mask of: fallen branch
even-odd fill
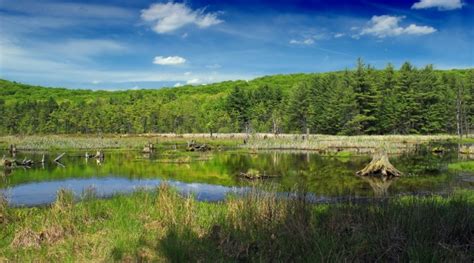
[[[61,161],[61,158],[66,154],[64,153],[61,154],[54,159],[54,162],[59,162],[60,159]]]

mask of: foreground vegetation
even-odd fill
[[[229,197],[225,202],[217,203],[196,202],[193,198],[183,198],[163,184],[156,192],[139,191],[129,196],[118,195],[109,199],[95,199],[92,190],[86,193],[83,201],[74,204],[72,195],[66,191],[59,191],[56,203],[48,207],[22,208],[10,208],[3,201],[0,206],[0,260],[25,261],[195,261],[414,261],[457,261],[469,262],[473,261],[474,227],[474,196],[472,191],[462,191],[447,197],[400,197],[395,199],[374,201],[364,204],[343,203],[334,205],[319,204],[315,205],[306,202],[303,193],[289,199],[276,198],[276,194],[253,191],[244,197]]]
[[[166,133],[257,132],[304,133],[356,135],[365,134],[409,134],[468,133],[474,129],[474,70],[435,70],[431,64],[419,70],[407,62],[398,70],[389,64],[384,70],[377,70],[359,60],[355,69],[329,73],[281,75],[264,77],[249,81],[229,81],[196,87],[190,86],[155,90],[101,91],[60,89],[29,86],[0,79],[0,134],[59,134],[84,133],[89,134],[112,133]]]

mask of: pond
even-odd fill
[[[252,153],[237,151],[228,151],[201,153],[186,153],[181,151],[167,150],[152,154],[144,154],[132,151],[106,151],[104,162],[84,158],[85,152],[66,152],[59,165],[52,161],[60,152],[45,153],[45,165],[36,164],[30,168],[16,168],[12,170],[0,170],[3,174],[0,178],[0,191],[13,206],[31,206],[52,203],[59,188],[71,189],[78,198],[91,192],[100,197],[106,197],[118,193],[126,193],[142,188],[151,189],[164,182],[173,186],[184,194],[193,194],[198,200],[211,201],[223,200],[230,193],[240,194],[254,187],[270,187],[282,193],[290,193],[297,188],[309,192],[315,202],[336,202],[342,200],[362,200],[383,196],[433,194],[447,194],[458,188],[474,188],[474,174],[470,172],[452,172],[447,169],[448,164],[459,160],[459,156],[453,153],[435,154],[423,149],[415,153],[389,157],[395,167],[404,173],[404,176],[395,180],[384,180],[356,177],[355,173],[371,161],[371,156],[352,156],[342,157],[321,155],[309,152],[283,152],[279,151]],[[241,178],[238,174],[253,171],[272,176],[268,179],[253,181]],[[43,153],[25,152],[17,154],[16,159],[21,161],[24,157],[37,161],[41,160]]]

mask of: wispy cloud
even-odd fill
[[[120,20],[130,18],[136,16],[133,11],[125,8],[108,5],[92,4],[82,3],[62,2],[42,1],[30,0],[16,1],[0,0],[0,4],[2,9],[15,12],[21,14],[25,14],[37,16],[59,17],[70,18],[107,19],[118,19]]]
[[[439,10],[451,10],[458,9],[462,8],[463,4],[460,0],[420,0],[420,1],[413,4],[411,8],[414,9],[419,9],[436,8]]]
[[[292,39],[288,42],[291,44],[298,45],[310,45],[314,44],[314,40],[310,38],[306,38],[308,39],[298,40]]]
[[[383,15],[379,16],[373,16],[366,27],[361,30],[360,35],[372,35],[381,38],[397,36],[404,35],[424,35],[433,33],[437,31],[435,28],[428,26],[420,26],[415,24],[411,24],[407,27],[403,27],[399,25],[400,21],[404,19],[404,16],[398,16]]]
[[[219,24],[224,21],[218,18],[218,13],[206,13],[204,8],[194,10],[183,3],[177,3],[169,2],[164,4],[160,3],[153,4],[147,9],[141,10],[141,18],[145,21],[151,23],[153,30],[157,33],[168,33],[174,31],[187,25],[194,24],[201,28],[204,28]]]
[[[0,78],[15,79],[28,79],[33,78],[37,81],[42,81],[68,83],[82,83],[96,86],[99,84],[114,83],[143,82],[190,82],[191,84],[206,83],[218,81],[244,79],[249,79],[255,77],[254,75],[220,73],[215,74],[206,70],[192,73],[193,78],[191,80],[184,72],[174,71],[158,71],[150,69],[115,70],[111,69],[104,70],[84,64],[80,61],[72,62],[64,62],[60,61],[55,57],[49,54],[43,54],[37,49],[24,48],[17,43],[4,39],[0,39]],[[209,78],[212,74],[213,78]]]
[[[186,61],[186,59],[182,57],[178,56],[172,56],[166,57],[160,56],[156,56],[154,59],[153,63],[155,64],[162,65],[175,65],[184,64]]]
[[[211,69],[218,69],[222,67],[220,64],[215,63],[215,64],[206,65],[206,68]]]

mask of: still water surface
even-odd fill
[[[108,151],[104,162],[99,163],[94,159],[85,160],[83,152],[68,152],[61,161],[63,166],[51,162],[58,153],[46,153],[46,162],[44,166],[38,164],[29,169],[17,168],[11,171],[0,170],[3,174],[0,178],[0,193],[5,195],[11,205],[24,205],[28,206],[46,204],[54,202],[57,191],[62,188],[69,189],[79,198],[92,189],[95,194],[102,197],[110,196],[116,193],[127,193],[140,188],[153,188],[165,181],[179,190],[182,194],[192,194],[199,200],[211,201],[222,200],[230,193],[240,194],[251,188],[256,183],[237,176],[252,169],[270,175],[277,175],[278,177],[259,182],[258,187],[270,185],[283,193],[291,192],[297,186],[311,193],[313,200],[320,202],[330,202],[349,199],[364,199],[383,196],[430,194],[447,194],[455,189],[464,188],[472,189],[474,185],[474,174],[463,172],[449,172],[446,166],[451,162],[459,161],[460,156],[453,154],[437,155],[426,151],[398,156],[391,156],[391,162],[406,175],[398,179],[385,181],[355,176],[355,172],[363,168],[370,160],[370,156],[342,157],[323,156],[314,153],[290,152],[263,152],[256,154],[238,152],[188,153],[170,151],[148,155],[130,151]],[[23,153],[16,156],[19,161],[25,158],[41,161],[42,153]]]

